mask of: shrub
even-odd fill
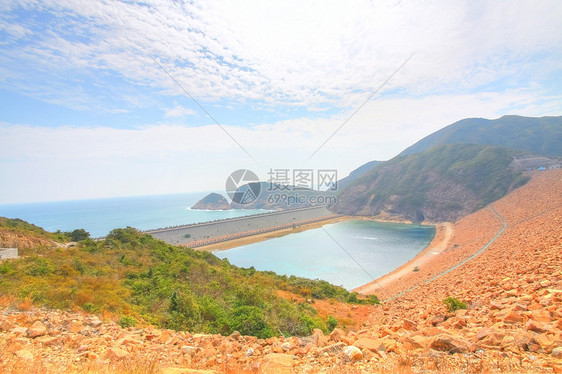
[[[95,308],[93,304],[89,302],[87,302],[82,305],[82,309],[86,311],[86,312],[93,313],[95,310]]]
[[[449,312],[453,312],[460,309],[467,309],[467,304],[453,297],[447,297],[447,298],[443,300],[443,302],[447,307]]]
[[[326,323],[327,327],[330,332],[338,325],[338,320],[334,317],[330,315],[327,319]]]
[[[138,321],[134,318],[130,316],[124,315],[126,316],[122,316],[119,320],[118,323],[122,328],[135,327]]]

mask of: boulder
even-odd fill
[[[29,338],[33,338],[41,336],[47,334],[47,328],[42,322],[38,321],[37,321],[33,323],[33,324],[27,331],[27,335]]]
[[[363,357],[362,351],[357,347],[355,346],[346,346],[343,351],[348,360],[354,362],[362,359]]]
[[[266,355],[260,363],[258,373],[263,374],[290,374],[294,373],[293,368],[293,360],[292,356],[287,354],[272,353],[267,355]]]
[[[23,349],[21,350],[19,350],[14,353],[16,357],[20,358],[20,359],[28,361],[32,361],[34,360],[34,356],[33,355],[29,350]]]
[[[470,345],[467,341],[455,336],[444,334],[436,336],[430,344],[430,348],[434,350],[451,353],[465,353],[469,351]]]
[[[121,360],[129,356],[128,352],[122,349],[118,348],[110,348],[107,352],[105,357],[111,360]]]
[[[379,340],[370,338],[359,338],[356,342],[355,340],[354,346],[360,349],[360,350],[367,349],[373,352],[380,350],[382,344]],[[384,345],[383,347],[382,349],[384,349]]]

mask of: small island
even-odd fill
[[[228,210],[232,209],[228,201],[225,197],[220,194],[216,193],[210,193],[191,207],[191,209],[200,210]]]

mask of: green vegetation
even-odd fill
[[[524,184],[528,179],[522,173],[511,169],[509,165],[519,152],[501,147],[466,144],[447,144],[434,147],[421,153],[397,157],[377,166],[363,177],[356,181],[340,194],[336,210],[347,214],[357,212],[376,215],[385,207],[392,206],[392,210],[405,218],[417,221],[428,219],[436,221],[447,221],[456,219],[463,213],[475,211],[500,198],[516,186]]]
[[[537,118],[509,115],[493,120],[474,118],[464,119],[448,126],[422,139],[402,152],[401,155],[408,155],[425,151],[437,145],[463,143],[500,146],[540,155],[562,156],[562,149],[560,145],[562,138],[562,117],[545,117]]]
[[[0,264],[0,296],[10,295],[19,300],[30,299],[37,304],[60,309],[78,309],[101,314],[114,319],[122,326],[129,327],[148,322],[159,327],[196,332],[229,334],[235,331],[264,338],[282,333],[288,335],[308,335],[316,327],[327,332],[338,324],[334,317],[322,318],[314,307],[307,303],[296,303],[279,296],[280,290],[302,298],[331,299],[344,302],[378,303],[376,296],[361,300],[358,295],[324,282],[236,267],[210,253],[172,246],[131,228],[114,229],[104,240],[97,241],[87,238],[72,248],[51,248],[39,246],[21,251],[23,257],[16,261],[7,261]]]
[[[55,233],[51,233],[38,226],[29,223],[23,220],[17,218],[13,219],[2,217],[0,217],[0,227],[5,230],[11,232],[15,232],[20,233],[25,235],[48,240],[61,241],[65,241],[66,238],[64,234],[59,232]]]
[[[449,312],[453,312],[460,309],[467,309],[467,304],[453,297],[447,297],[447,298],[443,300],[443,302],[447,307]]]

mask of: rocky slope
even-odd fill
[[[221,373],[287,373],[436,372],[562,372],[562,192],[562,170],[534,174],[531,182],[493,204],[497,214],[488,207],[457,222],[447,250],[417,272],[375,292],[391,299],[375,309],[363,328],[347,331],[336,329],[328,337],[316,330],[313,336],[261,339],[233,334],[227,337],[151,329],[123,329],[111,322],[103,322],[97,317],[75,313],[6,307],[0,313],[0,372],[60,373],[68,372]],[[488,248],[465,264],[427,283],[431,279],[474,255],[493,238],[503,226],[500,216],[506,219],[506,228]],[[468,308],[449,313],[442,300],[450,295],[468,303]]]

